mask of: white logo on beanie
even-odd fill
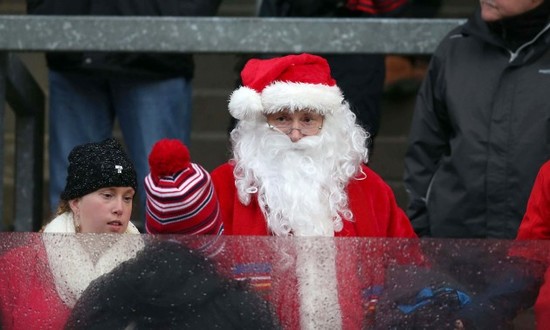
[[[115,168],[119,174],[122,173],[123,167],[120,165],[115,165]]]

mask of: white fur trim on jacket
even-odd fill
[[[102,236],[87,237],[74,235],[74,225],[72,213],[68,212],[55,218],[45,229],[42,237],[58,295],[66,305],[72,308],[82,293],[93,280],[102,275],[109,272],[121,263],[134,257],[144,246],[141,236],[113,234],[106,234]],[[92,239],[109,246],[105,251],[87,251],[79,241]],[[90,253],[102,253],[94,264]],[[135,226],[129,224],[130,231],[139,234]]]

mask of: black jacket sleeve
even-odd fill
[[[408,146],[405,157],[405,168],[404,181],[406,190],[409,195],[409,204],[407,210],[407,214],[418,236],[430,236],[430,221],[427,210],[430,188],[439,166],[441,158],[448,152],[449,125],[446,116],[446,108],[442,91],[443,85],[441,67],[438,57],[434,56],[431,61],[427,74],[418,93],[409,137]]]

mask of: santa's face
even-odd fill
[[[367,135],[356,123],[353,115],[347,107],[338,118],[331,115],[324,116],[309,111],[281,112],[268,117],[266,121],[241,121],[231,135],[234,151],[236,184],[240,201],[247,206],[256,197],[265,216],[269,228],[274,235],[321,236],[333,236],[334,232],[342,229],[342,218],[352,220],[345,188],[347,184],[358,172],[366,154],[365,142]],[[316,135],[312,130],[304,129],[309,127],[317,130]],[[293,134],[299,134],[293,139]]]
[[[317,135],[322,128],[324,117],[321,115],[315,112],[307,110],[303,110],[292,112],[288,110],[285,110],[266,115],[267,122],[270,128],[278,131],[286,135],[288,135],[292,142],[296,142],[303,138],[303,137]]]

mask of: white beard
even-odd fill
[[[367,150],[365,146],[367,135],[360,127],[354,124],[354,117],[338,119],[332,117],[326,120],[319,135],[306,137],[293,143],[288,136],[268,128],[267,123],[240,122],[232,134],[234,146],[236,184],[240,201],[247,206],[250,202],[251,194],[257,194],[258,201],[266,219],[269,228],[274,235],[283,236],[289,235],[304,236],[334,236],[334,232],[343,229],[342,217],[351,221],[353,217],[349,208],[345,188],[350,179],[354,177],[360,169],[360,164],[366,160]]]
[[[328,203],[328,194],[327,187],[332,184],[329,170],[323,167],[328,165],[311,151],[317,149],[320,141],[319,137],[310,137],[293,144],[287,137],[283,136],[288,141],[280,141],[282,145],[273,144],[274,149],[266,151],[263,156],[265,159],[259,160],[258,165],[267,164],[254,169],[254,173],[261,183],[258,201],[264,209],[270,230],[277,234],[286,234],[291,233],[297,236],[334,236],[334,229],[331,212]]]

